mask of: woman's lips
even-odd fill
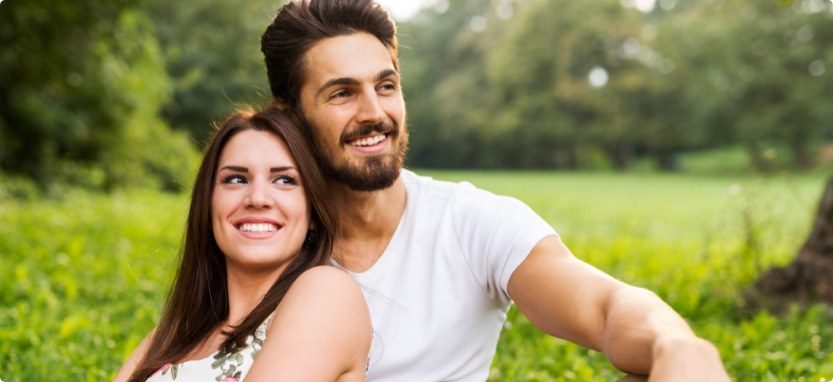
[[[245,237],[253,239],[267,239],[275,236],[282,227],[282,225],[271,219],[253,218],[245,218],[237,221],[234,225],[238,232]]]

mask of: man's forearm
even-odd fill
[[[508,283],[509,294],[531,322],[546,333],[604,352],[614,366],[623,371],[634,374],[650,375],[649,381],[729,381],[714,345],[696,337],[686,322],[669,306],[652,292],[624,284],[574,257],[557,237],[549,237],[541,240],[514,272]]]
[[[668,339],[686,339],[694,341],[698,339],[684,319],[654,293],[647,290],[630,286],[622,286],[611,298],[608,304],[604,334],[603,351],[615,367],[626,372],[647,375],[651,370],[657,351],[664,350]]]

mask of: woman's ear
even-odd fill
[[[304,241],[305,245],[312,244],[317,240],[315,229],[316,229],[316,224],[315,220],[311,220],[309,224],[306,236]]]

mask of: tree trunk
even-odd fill
[[[654,153],[654,156],[657,166],[661,171],[668,172],[678,171],[680,168],[680,163],[679,159],[673,151],[669,150],[659,150]]]
[[[772,160],[765,157],[763,150],[758,143],[754,142],[748,142],[743,145],[748,154],[752,165],[755,170],[762,172],[772,172],[774,169],[774,164]]]
[[[615,170],[620,171],[627,170],[631,163],[632,153],[630,147],[624,145],[608,144],[603,147],[605,153],[611,162],[612,165]]]
[[[765,273],[755,284],[757,291],[761,293],[766,300],[764,303],[780,310],[793,301],[803,306],[809,302],[821,301],[833,306],[833,176],[827,182],[821,198],[811,232],[793,262],[787,266],[774,268]]]
[[[811,169],[814,164],[810,147],[808,140],[801,137],[794,137],[789,143],[793,161],[793,165],[798,169],[803,170]]]

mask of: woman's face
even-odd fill
[[[283,140],[272,133],[246,129],[230,138],[220,155],[212,199],[211,211],[213,233],[219,247],[226,256],[227,265],[254,271],[282,270],[299,252],[310,226],[310,209],[296,164]]]

